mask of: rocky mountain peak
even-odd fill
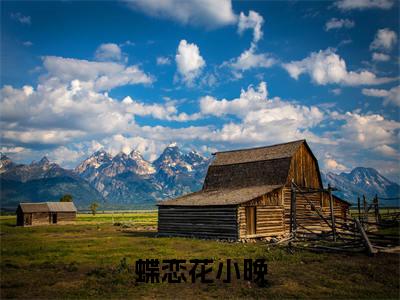
[[[376,169],[372,168],[356,167],[350,172],[337,174],[330,172],[323,176],[324,181],[324,185],[330,184],[340,190],[336,194],[351,202],[355,202],[358,196],[364,195],[368,198],[374,197],[376,193],[379,197],[395,197],[399,195],[400,191],[400,186],[397,184],[391,181],[379,173]]]
[[[5,154],[1,153],[0,162],[0,173],[3,173],[10,169],[14,167],[15,165],[11,159],[7,156]]]
[[[38,165],[44,166],[45,165],[49,165],[50,163],[49,159],[45,156],[38,162]]]

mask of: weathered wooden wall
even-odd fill
[[[238,238],[242,239],[251,238],[278,236],[284,234],[284,210],[282,188],[266,195],[264,195],[253,200],[245,203],[238,207]],[[256,233],[252,235],[247,234],[246,206],[256,206]]]
[[[320,210],[325,218],[330,222],[331,212],[330,214],[329,193],[319,193],[303,194],[296,193],[296,217],[297,223],[301,225],[297,227],[299,231],[304,230],[301,226],[303,226],[310,230],[319,232],[322,231],[328,231],[332,229],[320,218],[316,212],[312,210],[311,206],[306,199],[307,198],[316,208]],[[284,198],[284,207],[285,211],[284,216],[285,222],[285,232],[289,234],[290,228],[290,219],[291,197],[291,188],[285,187],[283,192]],[[348,206],[344,203],[336,199],[334,201],[334,214],[337,222],[342,222],[347,219]]]
[[[252,235],[247,234],[246,209],[245,205],[238,208],[238,219],[239,239],[254,238],[264,237],[279,236],[284,234],[284,210],[282,206],[273,206],[261,205],[256,207],[256,234]]]
[[[302,144],[292,158],[287,184],[289,187],[293,178],[297,185],[302,187],[317,188],[322,188],[322,183],[319,176],[319,171],[317,163],[313,156],[306,146]]]
[[[40,225],[49,224],[49,213],[47,212],[34,212],[36,213],[32,213],[32,224],[30,225]]]
[[[158,206],[158,232],[160,235],[197,237],[204,238],[214,238],[237,239],[237,206]]]
[[[75,221],[76,217],[76,212],[58,212],[57,215],[57,223],[59,223],[70,222]]]

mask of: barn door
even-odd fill
[[[32,214],[24,214],[24,225],[32,225]]]
[[[256,207],[246,207],[246,217],[247,231],[247,235],[252,235],[256,234]]]
[[[57,223],[57,215],[55,212],[52,216],[52,223],[55,224]]]

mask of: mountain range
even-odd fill
[[[0,166],[0,197],[2,210],[14,210],[19,202],[26,201],[36,202],[47,201],[56,201],[65,194],[71,194],[76,205],[81,209],[87,209],[91,202],[96,201],[100,203],[102,207],[116,209],[121,208],[153,208],[156,201],[174,197],[201,189],[211,158],[205,157],[193,150],[189,152],[181,150],[175,143],[166,147],[162,153],[155,161],[151,162],[144,159],[140,152],[134,150],[128,154],[121,152],[114,156],[103,150],[94,153],[72,170],[64,169],[57,164],[51,162],[45,157],[38,162],[33,162],[27,165],[17,164],[4,155],[1,155]],[[321,176],[325,186],[328,184],[339,189],[334,193],[350,202],[355,203],[358,195],[365,195],[370,198],[377,194],[382,197],[391,197],[398,196],[400,192],[400,186],[381,175],[375,169],[358,167],[348,173],[335,174],[330,172]]]

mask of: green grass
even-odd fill
[[[0,216],[1,252],[1,298],[96,298],[136,298],[140,297],[153,298],[276,298],[389,299],[399,299],[399,256],[392,254],[381,254],[372,258],[363,255],[319,254],[303,251],[292,252],[283,247],[272,247],[265,243],[230,243],[197,239],[156,237],[156,228],[157,216],[156,212],[136,212],[123,214],[78,215],[76,224],[21,228],[15,226],[15,216]],[[216,280],[213,284],[188,283],[176,284],[137,284],[133,270],[135,261],[141,258],[169,259],[174,258],[185,259],[204,258],[215,259],[213,276],[215,277],[219,260],[224,262],[228,258],[238,261],[243,273],[243,258],[266,258],[268,265],[268,274],[269,286],[264,288],[242,280],[235,280],[230,285]],[[113,218],[123,226],[112,225]],[[128,262],[128,267],[120,263],[124,258]]]

